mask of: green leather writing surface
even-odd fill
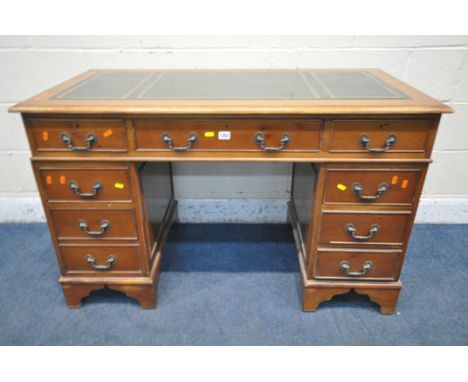
[[[406,95],[385,83],[370,73],[364,71],[360,72],[318,71],[316,72],[310,71],[305,73],[306,79],[319,94],[321,99],[325,99],[329,98],[334,99],[403,99],[408,97]]]
[[[261,70],[164,71],[118,71],[100,72],[57,95],[54,99],[73,100],[217,100],[289,100],[352,99],[384,100],[389,99],[408,99],[405,94],[385,83],[368,71],[287,70],[275,71]]]
[[[152,73],[133,71],[122,71],[120,72],[105,72],[99,73],[90,78],[83,81],[56,96],[57,99],[69,99],[73,100],[80,99],[88,100],[99,99],[131,99],[133,91],[137,89],[139,85],[146,81]]]

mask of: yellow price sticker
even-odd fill
[[[204,137],[209,138],[211,138],[215,136],[215,132],[213,131],[208,131],[204,132]]]
[[[114,184],[114,187],[117,189],[123,189],[125,186],[123,183],[117,182]]]
[[[342,191],[344,191],[348,188],[343,184],[339,183],[338,185],[337,183],[337,188]]]

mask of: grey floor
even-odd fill
[[[415,225],[402,277],[404,285],[399,302],[397,315],[387,316],[379,314],[377,306],[366,297],[353,294],[335,297],[332,301],[323,303],[316,313],[302,313],[301,308],[298,268],[291,231],[287,225],[177,225],[172,231],[165,250],[159,286],[158,308],[154,310],[143,310],[132,300],[117,292],[104,290],[87,297],[81,309],[69,309],[65,307],[61,290],[57,281],[59,276],[46,224],[31,225],[0,225],[0,345],[468,345],[468,225]]]

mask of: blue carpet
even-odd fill
[[[301,309],[299,273],[291,230],[287,225],[237,225],[215,224],[174,226],[165,250],[160,279],[157,310],[141,310],[137,303],[117,292],[105,290],[93,294],[86,299],[81,309],[66,309],[58,281],[59,274],[46,224],[34,225],[0,225],[0,345],[468,345],[468,225],[415,225],[402,278],[404,285],[398,305],[398,314],[391,316],[380,315],[377,306],[366,297],[353,294],[337,297],[321,305],[316,313],[303,313]]]

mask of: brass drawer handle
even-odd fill
[[[60,138],[63,143],[66,144],[69,149],[73,151],[87,151],[91,149],[96,143],[97,145],[97,138],[95,134],[93,133],[88,133],[86,137],[86,146],[74,146],[70,134],[66,132],[63,132],[60,134]]]
[[[358,195],[360,199],[366,201],[370,201],[378,199],[386,192],[390,189],[387,183],[380,184],[375,194],[376,195],[363,195],[363,191],[364,191],[363,187],[358,183],[354,183],[352,187],[352,191],[357,195]]]
[[[378,224],[372,224],[370,228],[369,227],[368,235],[366,236],[361,236],[356,234],[356,229],[354,225],[350,223],[345,226],[345,230],[354,240],[361,241],[366,241],[374,237],[378,233],[380,228]]]
[[[108,257],[105,262],[105,264],[100,265],[96,264],[96,262],[93,256],[91,255],[87,255],[86,258],[87,263],[94,269],[103,271],[108,270],[116,263],[116,259],[114,255],[108,256]]]
[[[196,134],[192,132],[187,139],[187,145],[185,146],[173,146],[173,142],[172,139],[168,133],[166,133],[162,134],[162,140],[165,145],[170,149],[177,152],[183,152],[187,151],[192,148],[192,146],[196,144],[198,142],[198,138]]]
[[[280,145],[277,147],[271,147],[265,146],[265,139],[264,134],[259,132],[255,136],[255,142],[260,149],[267,152],[278,152],[282,151],[285,147],[291,143],[291,139],[289,135],[289,134],[286,133],[281,136],[280,141]]]
[[[358,277],[363,276],[370,272],[372,269],[374,265],[371,261],[366,261],[363,265],[362,270],[359,272],[354,272],[350,271],[350,266],[348,262],[343,260],[340,264],[340,271],[351,277]]]
[[[80,189],[76,181],[72,180],[71,180],[68,185],[71,190],[78,196],[84,198],[91,198],[95,197],[98,193],[98,192],[102,190],[102,184],[98,181],[95,182],[92,187],[92,192],[88,193],[84,193],[80,192]]]
[[[105,232],[109,230],[111,227],[110,222],[107,220],[102,220],[99,229],[101,230],[97,231],[90,231],[88,226],[86,222],[82,219],[79,219],[77,222],[80,229],[84,232],[90,236],[97,237],[103,236]]]
[[[368,136],[364,134],[365,135],[361,135],[360,139],[360,143],[368,152],[375,153],[382,153],[388,151],[396,142],[396,136],[392,134],[387,137],[384,147],[380,149],[374,148],[370,148],[370,140]]]

